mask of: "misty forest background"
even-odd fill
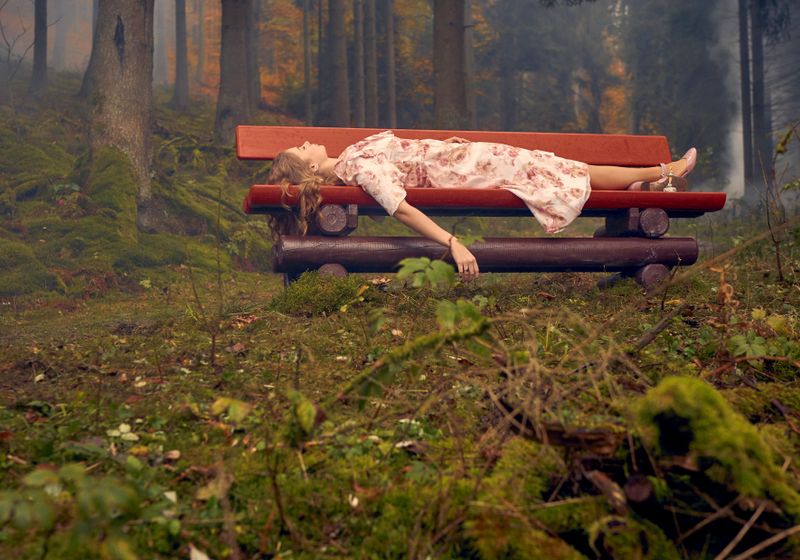
[[[800,2],[792,0],[0,0],[0,557],[49,559],[218,558],[374,558],[564,559],[795,558],[800,547],[800,234],[797,195],[800,185]],[[651,134],[666,134],[676,156],[695,145],[701,154],[689,188],[729,192],[724,211],[670,223],[670,235],[697,238],[702,258],[649,295],[628,280],[599,291],[600,274],[489,274],[461,283],[446,265],[409,262],[397,275],[336,278],[307,273],[287,287],[270,269],[271,235],[263,216],[244,216],[240,206],[250,184],[263,181],[270,163],[237,161],[232,140],[237,124],[264,124]],[[466,238],[542,234],[533,219],[441,219],[443,226]],[[395,220],[360,219],[361,232],[408,235]],[[585,217],[569,227],[569,235],[590,235],[602,221]]]

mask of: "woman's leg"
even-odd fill
[[[657,166],[644,168],[632,168],[613,166],[603,166],[589,165],[588,168],[591,188],[598,190],[621,190],[626,189],[633,183],[639,181],[656,181],[661,178],[661,167]],[[669,169],[676,175],[680,175],[686,168],[686,161],[682,159],[669,164]]]

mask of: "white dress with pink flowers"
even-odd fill
[[[522,199],[548,233],[556,233],[571,223],[579,214],[590,193],[589,177],[587,164],[559,157],[549,152],[524,149],[502,144],[480,142],[454,143],[435,140],[414,140],[397,138],[391,131],[384,131],[349,146],[339,157],[333,171],[348,185],[360,186],[380,204],[391,216],[406,196],[406,187],[507,189]]]

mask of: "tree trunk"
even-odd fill
[[[327,123],[328,104],[327,100],[329,96],[323,91],[323,84],[325,84],[328,73],[328,64],[330,47],[329,42],[329,36],[324,36],[324,13],[323,4],[324,0],[317,0],[317,42],[318,46],[317,59],[317,121],[323,120]]]
[[[756,184],[763,186],[763,177],[771,177],[771,159],[772,155],[771,140],[771,126],[767,119],[765,77],[763,47],[763,0],[752,0],[751,7],[751,34],[753,110],[754,164],[754,169]]]
[[[65,70],[67,63],[66,55],[67,49],[67,35],[70,27],[72,11],[69,7],[64,5],[64,0],[55,4],[52,16],[54,20],[54,28],[55,34],[52,53],[52,67],[56,70],[61,71]]]
[[[447,129],[461,129],[466,127],[467,106],[466,101],[466,90],[464,80],[464,0],[434,0],[434,85],[435,127]]]
[[[195,71],[195,82],[201,85],[204,81],[205,63],[205,0],[196,0],[197,25],[196,28],[195,43],[197,50],[197,65]]]
[[[47,34],[48,30],[47,21],[47,0],[35,0],[34,33],[34,43],[33,70],[29,88],[30,93],[35,93],[44,90],[47,85]]]
[[[757,193],[755,189],[753,173],[752,118],[751,89],[749,43],[748,0],[738,0],[740,56],[741,107],[743,136],[744,189],[745,198],[752,201],[757,200]]]
[[[333,77],[331,85],[333,105],[332,109],[333,125],[338,126],[350,126],[350,112],[347,55],[347,47],[345,27],[345,13],[344,0],[329,0],[329,24],[331,43],[331,51],[332,61],[331,66]]]
[[[396,60],[394,30],[394,4],[393,0],[386,0],[386,55],[387,89],[387,113],[388,127],[397,129],[396,89]]]
[[[303,33],[304,55],[304,98],[305,124],[310,127],[313,123],[311,85],[311,47],[310,24],[310,0],[303,0]]]
[[[261,0],[250,0],[251,4],[251,16],[248,20],[247,25],[247,43],[246,47],[249,91],[250,107],[251,114],[255,113],[256,109],[260,106],[261,96],[260,66],[258,54],[260,47]]]
[[[98,43],[97,32],[97,22],[99,11],[99,0],[95,0],[93,6],[93,33],[92,46],[88,64],[82,79],[81,87],[78,93],[78,97],[83,98],[88,98],[91,92],[92,86],[92,75],[97,62],[96,61],[95,45]]]
[[[375,0],[365,0],[365,54],[366,76],[366,116],[366,125],[369,127],[378,127],[378,97],[377,74],[377,49],[376,26],[376,11]]]
[[[464,37],[464,71],[465,93],[467,113],[467,125],[470,130],[477,130],[477,107],[475,87],[474,39],[473,32],[474,22],[472,16],[472,0],[464,0],[464,24],[465,28]]]
[[[99,0],[93,0],[92,21],[92,35],[94,38],[94,33],[96,28],[96,24],[99,11]]]
[[[129,158],[136,183],[140,212],[137,217],[142,227],[142,207],[146,207],[151,199],[150,178],[153,57],[153,24],[154,0],[142,0],[136,3],[125,0],[105,0],[100,3],[93,48],[94,68],[92,80],[91,146],[93,157],[103,148],[110,147],[119,149]]]
[[[354,0],[353,5],[354,35],[354,84],[355,88],[354,101],[355,106],[354,108],[355,126],[360,127],[365,127],[365,86],[364,63],[364,17],[363,4],[362,0]]]
[[[511,132],[517,128],[517,98],[516,94],[517,86],[517,59],[516,36],[514,30],[505,29],[501,31],[499,55],[499,64],[501,80],[500,107],[501,129]]]
[[[247,20],[251,12],[251,0],[222,0],[221,46],[220,63],[220,80],[215,123],[215,141],[218,145],[233,146],[236,125],[245,124],[250,120],[250,109],[252,105],[250,98],[251,89],[248,82],[247,47]]]
[[[176,109],[185,110],[188,104],[189,89],[188,82],[187,34],[186,29],[186,11],[185,0],[175,0],[176,20],[176,48],[175,71],[175,84],[172,104]]]
[[[167,39],[167,0],[155,0],[154,41],[154,82],[159,85],[165,85],[169,82],[167,52],[168,48]]]

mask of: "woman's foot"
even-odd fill
[[[687,190],[688,184],[685,178],[694,168],[697,160],[697,152],[696,148],[692,148],[686,152],[682,158],[668,164],[660,164],[661,170],[661,177],[657,180],[652,182],[642,181],[638,181],[630,185],[627,190],[638,191],[653,191],[674,192]]]

